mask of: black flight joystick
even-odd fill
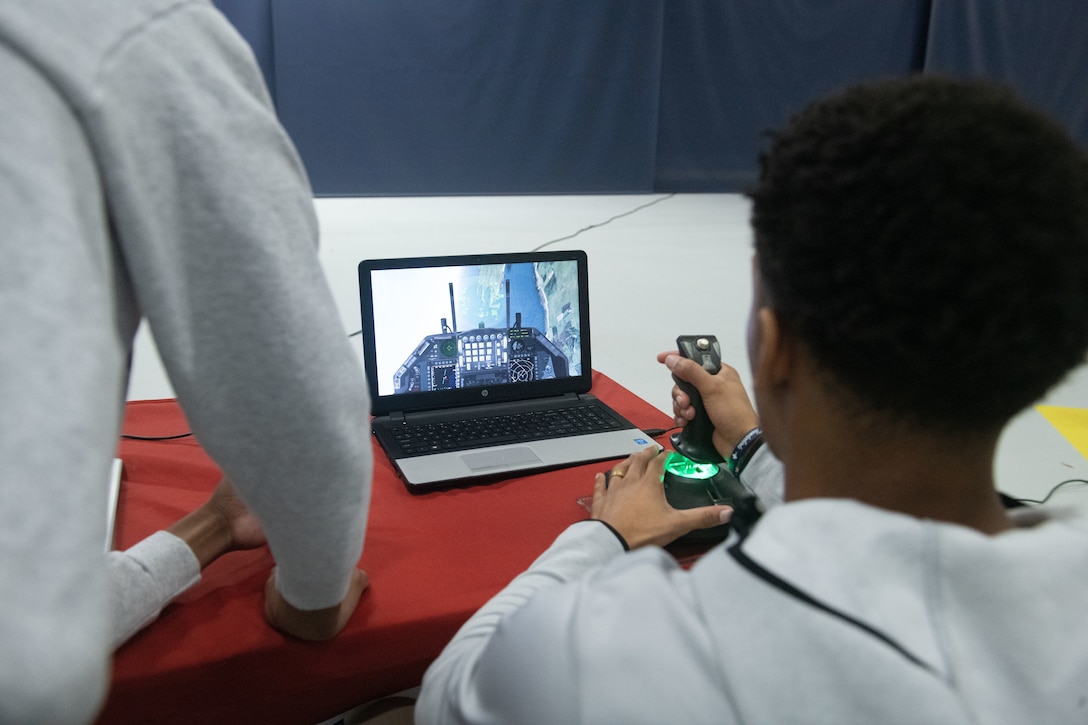
[[[673,375],[673,378],[678,387],[688,396],[691,405],[695,410],[695,416],[682,430],[671,437],[671,443],[677,452],[696,463],[717,464],[724,462],[724,458],[713,446],[712,439],[714,428],[703,405],[700,393],[693,385]],[[720,346],[715,336],[681,336],[676,339],[680,356],[693,360],[701,365],[710,375],[717,375],[721,368],[721,357]]]
[[[674,508],[685,509],[717,504],[731,505],[746,493],[745,489],[724,465],[724,458],[711,443],[714,430],[697,388],[673,375],[676,385],[687,395],[696,414],[681,431],[673,435],[670,440],[675,450],[666,463],[664,481],[666,499]],[[717,338],[711,335],[678,336],[677,345],[681,356],[694,360],[713,376],[721,370],[721,353]],[[725,538],[729,531],[729,523],[707,529],[695,530],[681,538],[679,542],[717,541]]]

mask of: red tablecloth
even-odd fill
[[[100,723],[317,723],[363,702],[418,685],[425,669],[468,616],[520,572],[568,525],[588,516],[576,499],[591,494],[593,473],[609,466],[601,463],[507,480],[489,485],[413,495],[406,490],[380,448],[375,444],[375,473],[367,534],[360,566],[370,575],[370,586],[348,626],[335,640],[317,645],[288,639],[266,625],[262,615],[263,586],[273,563],[267,549],[229,554],[206,569],[202,581],[117,652],[110,695]],[[221,478],[218,469],[192,438],[165,442],[121,441],[119,453],[124,465],[116,544],[121,549],[166,526],[203,502]],[[168,435],[189,430],[176,400],[130,402],[122,430],[131,435]],[[641,428],[665,428],[672,423],[666,415],[601,374],[595,372],[593,393]]]

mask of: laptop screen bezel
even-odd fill
[[[409,412],[510,401],[574,393],[581,394],[589,391],[592,384],[592,369],[589,319],[588,264],[586,253],[581,250],[556,251],[370,259],[361,261],[358,266],[360,307],[362,327],[363,360],[371,402],[371,413],[376,416],[397,412]],[[374,326],[375,304],[372,291],[372,271],[411,268],[551,262],[572,261],[577,262],[579,314],[581,345],[581,371],[579,375],[528,382],[415,393],[379,395],[376,343]]]

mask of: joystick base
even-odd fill
[[[743,486],[726,468],[715,465],[695,462],[677,453],[672,453],[666,464],[663,483],[667,502],[676,509],[687,509],[713,505],[732,505],[734,501],[750,494]],[[679,543],[724,541],[730,530],[729,523],[705,529],[697,529],[678,539]]]

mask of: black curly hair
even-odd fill
[[[864,410],[950,431],[982,432],[995,430],[1061,380],[1088,353],[1088,158],[1057,123],[1022,103],[1011,91],[987,82],[917,76],[856,86],[807,107],[776,134],[760,161],[762,174],[750,200],[761,283],[782,324],[801,339],[830,380]]]

